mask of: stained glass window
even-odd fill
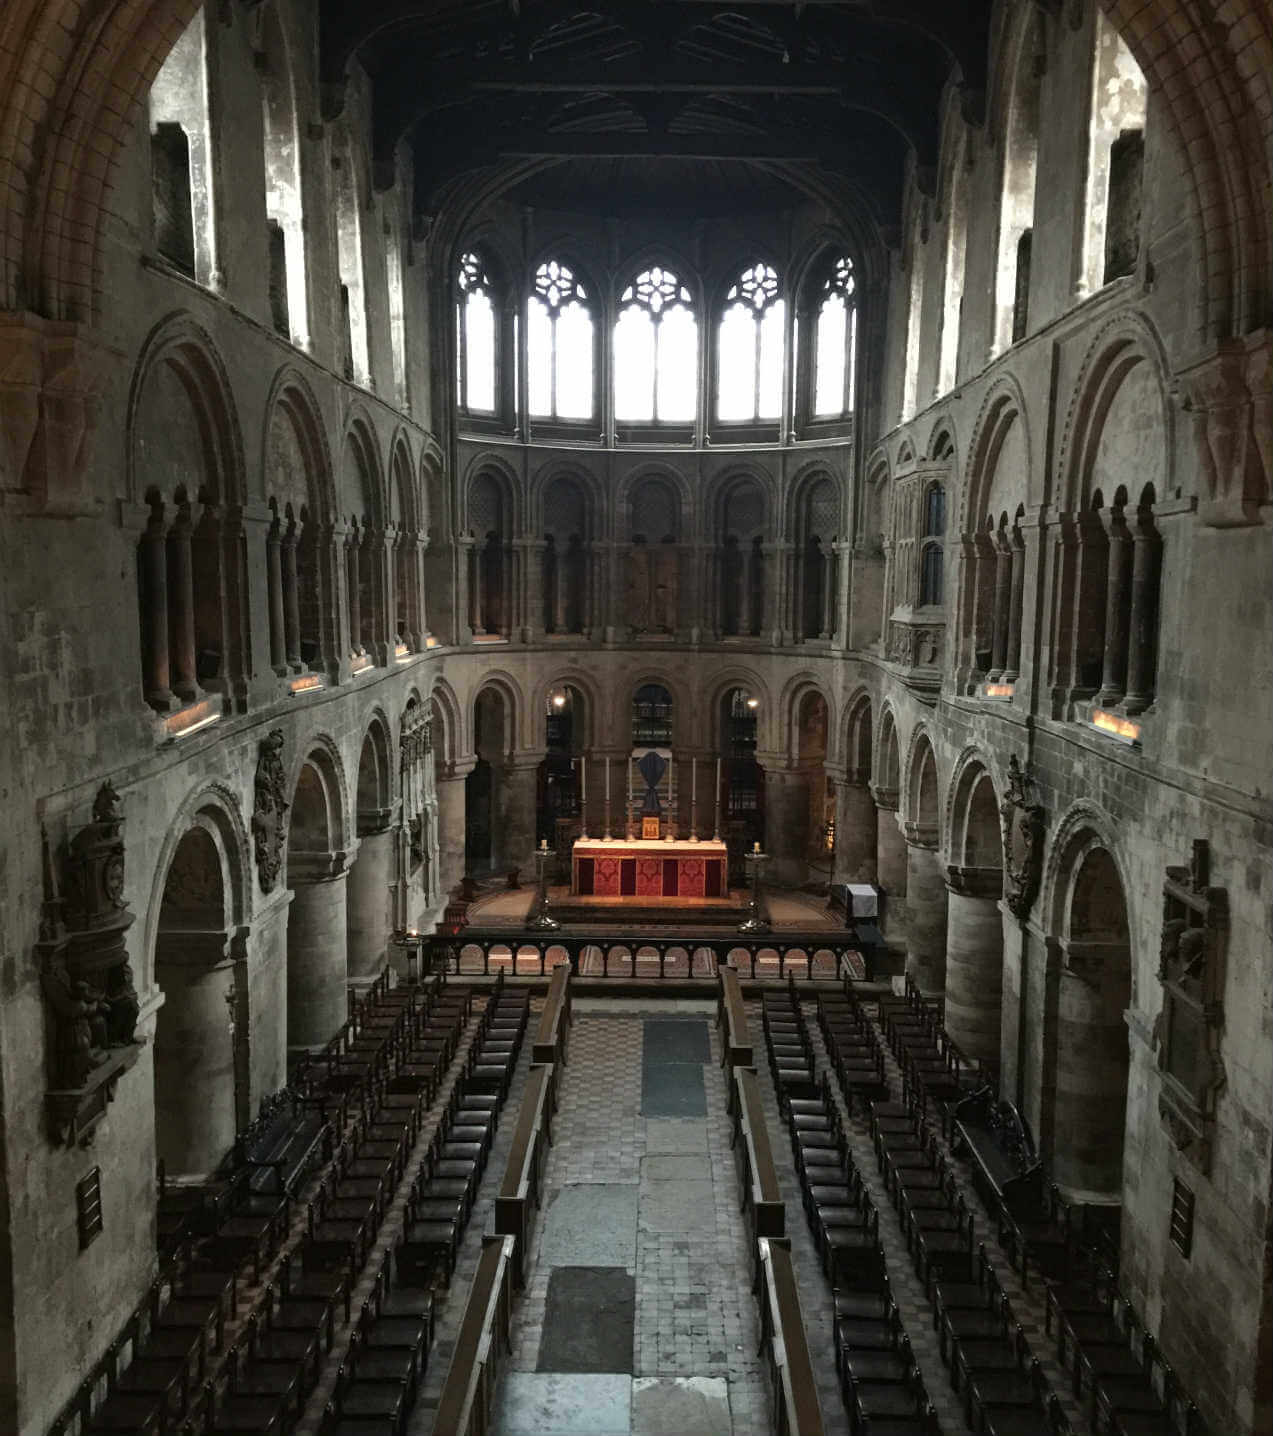
[[[494,413],[496,406],[496,324],[492,282],[479,256],[470,251],[461,257],[457,278],[457,378],[459,407],[464,411],[476,413]]]

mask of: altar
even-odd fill
[[[727,899],[727,850],[724,842],[714,839],[694,840],[624,839],[582,838],[574,842],[572,856],[572,895],[583,897],[634,898],[649,900]]]

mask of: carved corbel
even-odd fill
[[[1205,488],[1199,510],[1201,522],[1213,527],[1251,526],[1261,521],[1259,509],[1269,503],[1270,459],[1269,455],[1270,369],[1268,330],[1245,341],[1225,341],[1212,355],[1180,375],[1183,405],[1191,419],[1196,457]]]

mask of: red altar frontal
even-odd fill
[[[573,893],[578,896],[656,899],[721,899],[726,897],[727,853],[725,843],[713,840],[660,840],[590,839],[576,841],[573,847]]]

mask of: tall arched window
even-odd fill
[[[920,605],[938,606],[944,602],[944,543],[945,521],[945,490],[941,484],[933,484],[925,494],[923,534],[920,557]]]
[[[589,420],[594,415],[594,328],[586,289],[571,269],[551,259],[538,267],[528,302],[529,385],[529,411],[532,417],[569,420]]]
[[[496,411],[496,324],[493,286],[482,259],[470,250],[461,257],[457,277],[457,387],[458,407],[464,412],[492,414]]]
[[[696,415],[698,333],[690,291],[673,272],[655,265],[639,274],[622,292],[614,334],[615,416],[620,423],[692,422]]]
[[[846,255],[836,260],[822,286],[822,295],[817,311],[814,341],[814,395],[813,418],[838,418],[852,413],[854,405],[856,332],[857,323],[855,276],[851,259]]]
[[[719,327],[717,417],[723,421],[777,421],[781,415],[786,306],[776,270],[761,261],[746,268],[726,294],[726,305]]]

